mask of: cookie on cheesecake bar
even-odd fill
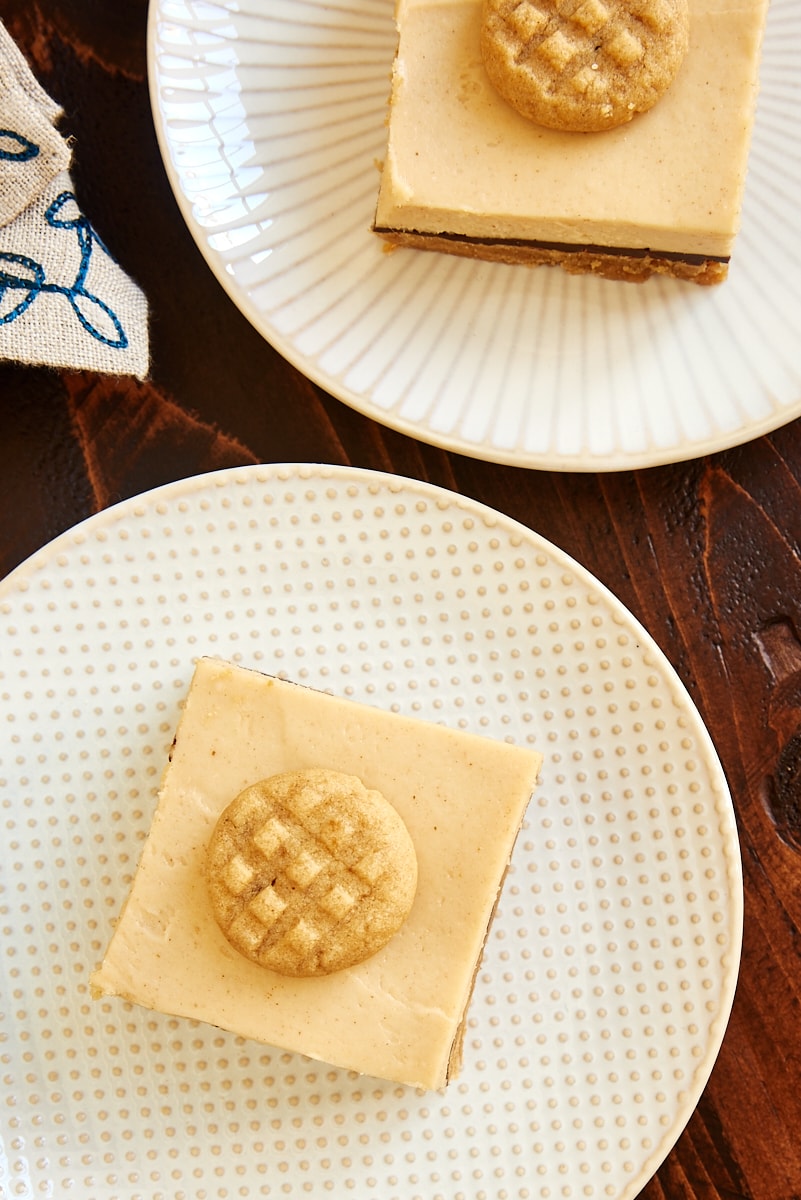
[[[672,84],[689,46],[689,0],[484,0],[481,27],[481,50],[486,71],[497,92],[525,117],[552,129],[588,132],[613,128],[652,108]]]

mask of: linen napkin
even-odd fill
[[[146,377],[149,361],[146,299],[136,284],[124,273],[81,210],[70,178],[71,148],[55,127],[62,111],[39,84],[6,28],[0,21],[0,357],[25,363]]]

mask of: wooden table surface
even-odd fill
[[[801,423],[796,422],[744,446],[689,463],[611,474],[565,474],[498,466],[446,452],[384,428],[320,390],[289,365],[257,334],[217,284],[185,228],[162,166],[151,117],[146,80],[146,0],[1,0],[0,14],[45,88],[65,106],[62,130],[75,137],[73,180],[82,207],[125,269],[140,283],[151,305],[152,371],[147,382],[0,363],[0,574],[5,574],[60,532],[110,504],[169,481],[221,467],[260,462],[317,461],[379,469],[432,482],[488,504],[531,527],[585,565],[641,620],[673,664],[708,726],[730,783],[741,836],[745,891],[745,930],[741,975],[728,1031],[714,1071],[687,1129],[643,1193],[647,1200],[790,1200],[801,1195]]]

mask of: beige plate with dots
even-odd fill
[[[338,466],[252,466],[179,482],[107,510],[58,538],[0,583],[3,819],[3,1111],[0,1193],[11,1196],[80,1195],[85,1200],[332,1195],[369,1200],[553,1200],[564,1195],[609,1200],[635,1197],[680,1134],[712,1069],[730,1010],[739,962],[743,902],[739,848],[727,784],[703,724],[670,665],[635,619],[581,567],[528,529],[465,498],[415,481]],[[537,747],[546,755],[541,783],[517,846],[470,1006],[463,1072],[442,1096],[352,1075],[194,1023],[87,996],[87,984],[128,891],[195,656],[212,654],[372,704]]]

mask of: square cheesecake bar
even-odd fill
[[[208,657],[197,662],[160,791],[158,804],[133,884],[102,963],[90,979],[94,997],[117,996],[162,1013],[201,1020],[255,1040],[367,1075],[430,1089],[442,1088],[459,1069],[465,1017],[484,943],[516,838],[542,762],[537,751],[381,710]],[[418,871],[417,891],[407,920],[384,947],[363,962],[325,976],[302,978],[280,975],[235,951],[215,921],[204,875],[207,847],[220,812],[247,786],[278,773],[321,767],[359,777],[366,786],[380,791],[401,816],[415,846]]]
[[[495,91],[486,73],[480,51],[481,0],[398,0],[396,11],[399,39],[393,74],[388,139],[373,230],[390,244],[512,263],[559,265],[569,271],[639,281],[656,272],[707,284],[724,280],[738,229],[758,87],[758,73],[767,0],[690,0],[690,47],[672,85],[651,110],[614,129],[588,133],[562,132],[540,127],[519,114]]]

